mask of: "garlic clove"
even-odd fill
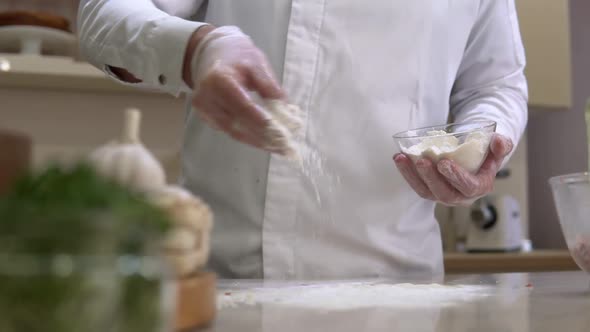
[[[177,226],[170,230],[162,242],[162,248],[167,252],[178,253],[182,253],[189,252],[196,249],[200,244],[200,234],[191,229],[181,226]]]
[[[185,276],[205,266],[208,260],[210,249],[210,236],[208,232],[196,232],[185,230],[174,229],[169,235],[166,242],[163,247],[163,254],[167,261],[171,263],[177,275]]]
[[[154,204],[166,210],[172,217],[174,222],[178,225],[182,225],[190,228],[196,231],[210,231],[213,224],[213,216],[209,206],[200,199],[194,196],[188,191],[181,187],[172,185],[159,188],[154,191],[148,192],[148,199]]]
[[[190,201],[196,198],[187,190],[179,186],[175,185],[169,185],[147,193],[149,198],[153,200],[155,204],[162,205],[171,205],[179,201]]]
[[[208,233],[204,232],[201,236],[196,249],[177,251],[179,250],[163,250],[163,254],[165,258],[172,266],[177,275],[185,276],[205,266],[208,260],[210,252],[210,238]]]
[[[210,235],[213,224],[213,216],[209,207],[198,198],[194,196],[188,191],[178,186],[166,186],[147,193],[148,200],[153,204],[161,208],[169,214],[173,223],[173,228],[163,242],[162,247],[165,257],[170,260],[179,275],[186,275],[205,265],[209,257],[210,243]]]
[[[171,265],[175,273],[180,276],[187,276],[195,272],[200,268],[204,266],[203,255],[196,252],[191,252],[191,253],[176,255],[166,255],[166,259]]]
[[[126,111],[124,129],[120,141],[110,143],[98,148],[90,155],[89,160],[96,168],[101,175],[111,178],[122,185],[141,191],[148,191],[165,186],[166,181],[164,169],[156,158],[151,154],[149,150],[142,145],[139,139],[139,130],[141,115],[138,110],[131,109]]]
[[[90,161],[101,175],[111,178],[121,184],[140,191],[148,191],[165,186],[166,179],[164,171],[158,161],[143,146],[136,144],[125,144],[127,145],[110,146],[106,146],[95,151],[90,157]]]

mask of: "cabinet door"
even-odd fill
[[[553,107],[560,109],[568,109],[571,105],[571,56],[569,13],[569,0],[515,0],[520,22],[520,27],[527,58],[527,64],[526,73],[529,85],[529,105]]]

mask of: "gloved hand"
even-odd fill
[[[420,197],[452,206],[457,205],[470,205],[477,199],[489,193],[493,190],[495,178],[504,159],[514,148],[511,139],[495,133],[491,141],[489,154],[476,175],[472,174],[462,168],[452,161],[443,159],[436,164],[427,159],[418,160],[415,165],[407,156],[400,154],[394,156],[395,164],[408,183]]]
[[[214,128],[221,130],[240,141],[271,152],[286,154],[281,146],[268,144],[269,138],[268,128],[271,121],[270,114],[257,104],[249,92],[254,90],[261,98],[271,100],[284,99],[284,93],[274,77],[269,63],[262,51],[257,48],[249,37],[236,27],[224,26],[211,31],[202,39],[194,53],[191,63],[192,78],[195,88],[195,93],[192,102],[202,118]]]

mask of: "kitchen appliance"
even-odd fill
[[[518,202],[513,196],[505,194],[491,194],[477,200],[471,207],[470,214],[470,222],[468,227],[467,238],[465,249],[469,252],[496,252],[517,251],[521,250],[523,240],[521,216],[521,210]],[[497,174],[497,178],[504,178],[509,176],[509,172],[503,171]]]

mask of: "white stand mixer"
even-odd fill
[[[471,221],[469,225],[465,247],[468,252],[496,252],[519,251],[522,245],[523,239],[520,207],[518,202],[514,197],[507,195],[498,195],[492,194],[479,199],[472,205],[470,216]],[[509,176],[509,172],[501,172],[496,176],[499,178]]]

